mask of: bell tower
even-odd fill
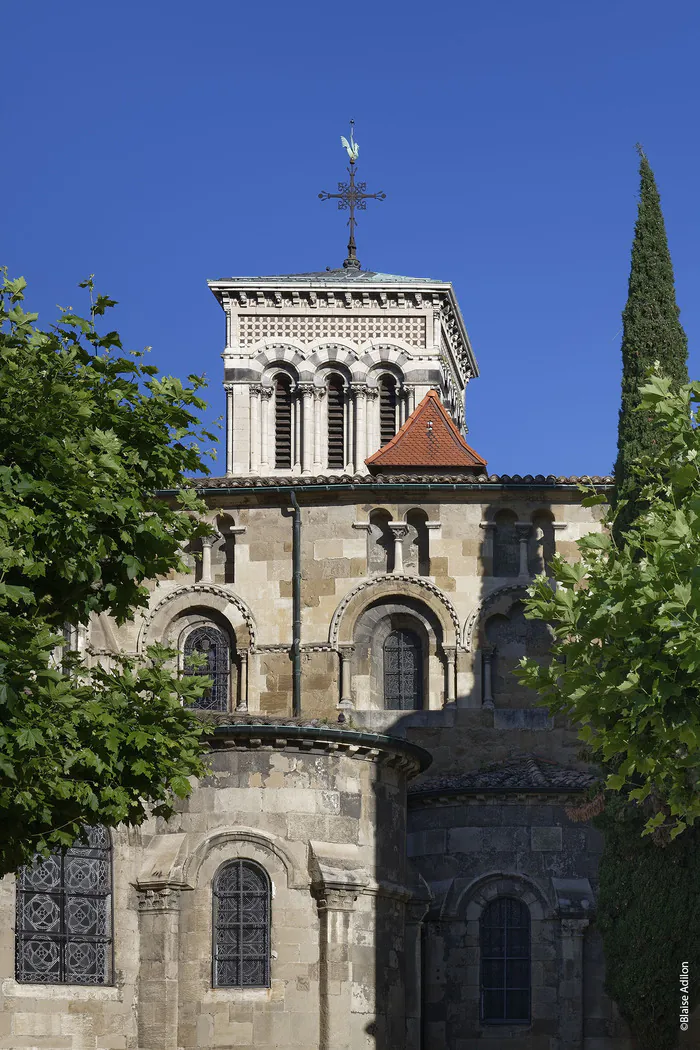
[[[452,286],[445,282],[365,271],[354,265],[322,272],[251,278],[235,277],[207,282],[225,313],[224,385],[226,392],[226,476],[264,476],[366,474],[365,460],[391,438],[430,389],[436,389],[459,430],[465,433],[464,394],[467,382],[479,373]]]

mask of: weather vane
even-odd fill
[[[349,178],[348,182],[338,182],[338,193],[321,192],[318,197],[322,200],[337,199],[339,210],[349,210],[350,214],[348,224],[350,231],[348,246],[348,256],[342,265],[346,268],[361,269],[356,253],[355,230],[357,222],[355,218],[355,209],[366,210],[366,199],[384,200],[386,196],[384,192],[374,193],[366,193],[366,182],[355,182],[355,166],[359,152],[359,147],[354,138],[354,120],[350,120],[350,141],[341,135],[341,143],[347,152],[350,164],[348,168]]]

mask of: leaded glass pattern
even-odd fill
[[[422,708],[422,646],[419,638],[414,632],[404,629],[391,631],[384,644],[384,702],[387,709],[413,710]]]
[[[210,624],[195,628],[188,636],[184,648],[184,670],[187,675],[199,675],[211,678],[213,685],[197,700],[197,706],[203,709],[219,711],[228,711],[229,702],[230,652],[228,640],[222,631]],[[189,661],[193,652],[203,656],[205,661],[199,661],[196,667]]]
[[[527,906],[515,898],[499,897],[489,903],[483,911],[480,922],[481,966],[481,1018],[483,1023],[527,1023],[530,1019],[530,918]]]
[[[213,894],[213,986],[218,987],[269,987],[270,980],[270,880],[263,868],[251,861],[237,860],[225,864],[219,871],[214,881]]]
[[[22,868],[17,876],[16,979],[27,983],[104,985],[112,982],[112,938],[111,851],[108,831],[101,827],[86,829],[85,839],[63,852],[59,851]]]

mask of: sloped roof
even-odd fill
[[[473,771],[458,773],[449,773],[426,778],[408,790],[411,797],[448,795],[516,792],[547,793],[565,793],[573,791],[584,791],[598,779],[594,774],[571,769],[553,761],[529,754],[516,754],[503,761],[494,763]]]
[[[316,284],[320,282],[366,284],[396,283],[445,285],[449,282],[428,278],[389,274],[372,271],[360,270],[353,267],[322,270],[321,271],[292,274],[280,274],[276,275],[221,278],[219,280],[238,283],[263,282],[287,282],[291,283],[308,281]]]
[[[466,443],[443,405],[437,392],[430,390],[394,437],[365,461],[370,471],[400,470],[420,468],[435,470],[451,469],[485,474],[486,461]]]

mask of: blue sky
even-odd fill
[[[675,268],[681,317],[689,337],[691,376],[698,377],[700,225],[698,106],[700,7],[689,0],[591,0],[583,5],[550,0],[477,0],[429,5],[408,0],[349,6],[312,2],[132,2],[112,4],[26,0],[4,18],[3,60],[0,263],[29,280],[29,302],[46,324],[55,318],[55,304],[82,306],[77,281],[94,271],[99,288],[120,301],[114,321],[130,347],[152,346],[151,362],[171,373],[207,372],[212,417],[223,411],[222,375],[223,315],[204,282],[210,277],[307,271],[340,265],[345,255],[344,216],[317,196],[344,175],[344,155],[339,140],[352,116],[361,148],[359,174],[388,198],[359,217],[358,254],[365,268],[453,281],[482,373],[466,393],[469,439],[496,472],[606,473],[614,462],[620,374],[620,339],[638,187],[636,142],[641,140],[657,175]]]

